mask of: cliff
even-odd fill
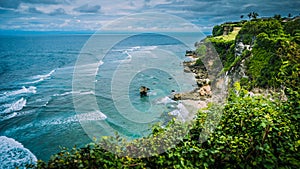
[[[282,85],[278,80],[280,78],[280,69],[284,62],[288,60],[287,53],[292,47],[297,54],[300,41],[300,19],[297,17],[288,21],[281,19],[270,18],[266,19],[257,19],[250,21],[244,21],[232,23],[227,23],[220,25],[214,27],[212,36],[208,37],[201,43],[196,43],[199,50],[203,45],[207,46],[208,43],[212,43],[218,53],[224,67],[223,71],[230,77],[230,85],[232,86],[236,81],[240,81],[242,85],[247,87],[249,90],[257,87],[262,88],[278,88]],[[198,53],[199,58],[204,55],[199,53]],[[293,58],[297,60],[299,58],[295,57]]]

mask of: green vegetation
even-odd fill
[[[294,36],[298,33],[300,33],[300,21],[299,19],[297,20],[288,22],[284,25],[284,29],[285,33],[290,35],[293,36]]]
[[[217,38],[213,37],[207,38],[206,43],[212,43],[217,53],[218,53],[221,60],[225,69],[229,69],[231,64],[235,59],[235,40],[229,40],[225,38],[220,38],[220,36],[217,36]]]
[[[247,22],[245,23],[236,38],[246,44],[253,44],[256,37],[258,35],[261,33],[265,33],[271,37],[284,35],[283,34],[283,28],[280,22],[280,21],[274,19],[270,20],[266,20],[268,21],[260,20],[256,20],[249,22]]]
[[[161,154],[153,154],[153,156],[146,158],[141,158],[119,157],[112,153],[107,151],[102,148],[103,143],[92,143],[81,149],[75,148],[71,150],[64,149],[58,154],[53,156],[47,164],[41,161],[38,164],[38,168],[129,168],[213,168],[276,168],[284,167],[291,168],[298,168],[300,164],[298,160],[300,158],[299,149],[300,142],[298,130],[300,125],[291,116],[292,110],[286,102],[272,101],[270,99],[259,96],[250,97],[244,89],[237,83],[234,90],[232,90],[223,111],[223,115],[218,126],[213,133],[210,134],[207,141],[202,144],[199,140],[205,132],[205,122],[210,123],[206,117],[210,114],[216,114],[217,109],[212,106],[206,111],[200,111],[192,126],[191,126],[188,134],[181,138],[179,144]],[[158,134],[166,134],[170,128],[159,128],[157,125],[152,136]],[[118,141],[118,136],[115,138],[105,138],[113,142]],[[148,151],[142,148],[138,150]]]
[[[205,45],[200,45],[196,50],[197,57],[198,55],[200,57],[205,56],[206,52],[207,49]]]
[[[223,27],[219,25],[217,25],[213,27],[212,34],[214,36],[218,36],[223,35]]]
[[[236,67],[240,65],[241,60],[244,60],[247,68],[246,73],[249,78],[243,78],[230,89],[228,97],[223,109],[213,104],[204,110],[200,110],[192,124],[183,124],[174,120],[169,123],[167,127],[154,126],[151,135],[131,143],[117,136],[104,138],[96,143],[92,143],[83,148],[63,149],[57,154],[52,156],[48,162],[39,161],[36,168],[300,168],[300,140],[299,136],[300,106],[300,61],[299,26],[293,26],[299,24],[299,20],[291,20],[287,22],[282,22],[278,19],[271,18],[266,20],[259,19],[238,23],[243,28],[237,33],[233,33],[235,38],[220,37],[223,33],[220,25],[214,28],[213,36],[206,39],[196,52],[200,57],[208,53],[204,50],[209,50],[206,44],[210,41],[218,52],[225,67],[224,71],[228,71],[232,67]],[[287,100],[282,99],[281,94],[275,92],[268,97],[261,95],[251,95],[250,90],[255,87],[278,89],[287,96]],[[244,50],[240,56],[235,55],[236,42],[252,45],[252,50]],[[175,142],[179,142],[163,153],[150,153],[151,157],[143,157],[146,153]],[[116,152],[124,152],[138,154],[139,158],[134,158],[126,156],[119,156],[102,148],[109,147]],[[220,120],[214,132],[210,133],[207,126],[216,125],[207,119],[216,119]],[[206,142],[201,141],[207,133],[209,136]],[[153,145],[152,148],[143,145]]]
[[[214,46],[220,57],[224,67],[224,71],[229,71],[232,67],[239,66],[240,60],[245,59],[247,69],[246,74],[250,79],[250,89],[255,87],[272,88],[278,88],[282,84],[277,80],[283,75],[279,75],[282,63],[287,59],[282,52],[290,49],[292,43],[294,47],[290,50],[295,50],[294,53],[298,50],[300,42],[300,19],[292,20],[284,23],[281,19],[270,18],[266,19],[254,19],[247,22],[235,23],[235,25],[242,26],[241,29],[233,29],[238,31],[234,31],[226,35],[215,35],[206,39],[207,42],[211,42]],[[236,55],[236,45],[241,42],[245,45],[251,46],[251,51],[245,49],[241,55]],[[221,29],[222,25],[215,28]]]
[[[226,41],[234,41],[237,35],[240,30],[240,27],[235,27],[235,29],[232,29],[234,30],[227,35],[222,35],[214,37],[216,39],[222,39]]]
[[[259,16],[259,14],[255,12],[251,12],[247,15],[249,18],[250,19],[252,18],[255,19]]]

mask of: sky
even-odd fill
[[[150,12],[155,13],[163,13],[173,15],[182,18],[195,25],[204,31],[211,31],[214,25],[223,23],[229,21],[237,21],[241,19],[240,16],[244,14],[244,19],[247,19],[247,14],[253,11],[258,13],[260,17],[274,16],[274,14],[279,14],[284,17],[291,13],[293,16],[300,15],[300,0],[252,0],[247,1],[241,0],[0,0],[0,30],[12,30],[35,31],[95,31],[100,29],[107,24],[119,18],[138,13]],[[152,25],[148,24],[144,27],[149,27]]]

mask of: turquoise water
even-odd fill
[[[59,151],[59,146],[72,147],[73,145],[82,146],[92,141],[91,136],[86,133],[80,122],[100,120],[115,131],[130,139],[138,138],[149,134],[151,125],[158,122],[164,124],[169,120],[168,112],[175,110],[177,103],[168,99],[172,90],[179,92],[184,88],[178,84],[178,80],[173,74],[162,69],[150,68],[136,72],[134,76],[130,79],[126,76],[117,77],[115,72],[120,69],[120,65],[126,66],[136,57],[143,57],[138,64],[143,64],[150,61],[159,66],[163,67],[167,66],[169,62],[161,62],[161,58],[156,61],[157,56],[163,58],[171,53],[175,58],[173,68],[183,71],[181,63],[184,59],[185,50],[190,50],[190,48],[178,40],[171,37],[158,34],[141,34],[135,35],[115,44],[99,62],[94,79],[95,90],[89,89],[75,92],[72,87],[75,66],[79,54],[92,56],[97,54],[101,47],[96,44],[83,52],[81,50],[91,35],[36,35],[0,36],[0,136],[11,138],[21,143],[39,159],[48,160],[50,155]],[[86,97],[91,96],[95,98],[99,107],[97,111],[79,115],[74,106],[73,99]],[[129,91],[123,95],[129,96],[130,106],[123,101],[118,102],[112,95],[114,91],[114,82],[118,82],[119,87]],[[154,112],[160,112],[153,115],[153,119],[146,123],[140,123],[131,119],[137,116],[149,115]],[[139,97],[139,87],[143,85],[150,88],[149,96],[144,98]],[[114,36],[120,36],[116,35],[96,35],[103,40],[112,41]],[[129,108],[135,108],[141,114],[130,114]],[[107,135],[106,128],[98,129],[101,135]],[[185,87],[185,89],[193,89],[192,83]],[[101,114],[100,118],[95,119],[95,113]],[[167,51],[159,54],[153,55],[156,51]],[[130,80],[129,86],[121,83]],[[155,57],[149,59],[150,54]],[[130,72],[129,67],[126,71]]]

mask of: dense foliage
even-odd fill
[[[217,109],[212,106],[206,111],[200,111],[189,131],[175,147],[168,149],[165,153],[157,154],[147,158],[133,158],[126,156],[120,157],[102,148],[103,143],[92,143],[81,149],[75,148],[70,150],[64,149],[58,154],[53,156],[47,164],[43,162],[39,161],[38,168],[128,168],[132,167],[139,168],[234,168],[252,168],[256,167],[263,168],[277,168],[281,167],[294,168],[298,168],[300,164],[298,160],[300,158],[299,149],[300,142],[298,128],[291,116],[291,110],[287,104],[276,100],[272,101],[268,98],[260,96],[250,96],[247,91],[241,88],[237,82],[234,90],[231,91],[228,101],[223,110],[223,114],[220,122],[214,132],[210,134],[207,141],[202,143],[201,139],[211,121],[207,121],[208,114],[219,114]],[[157,125],[153,134],[165,134],[169,132],[170,128],[159,128]],[[111,143],[119,140],[118,135],[115,139],[110,138]],[[139,151],[147,151],[140,147]],[[131,145],[130,142],[125,144]],[[219,116],[213,118],[221,118]]]
[[[298,25],[299,21],[290,21],[284,24],[280,20],[270,19],[266,21],[258,20],[245,22],[235,41],[227,41],[223,39],[209,39],[215,47],[226,67],[238,66],[242,59],[246,60],[248,80],[241,79],[241,83],[237,82],[229,92],[226,104],[221,107],[211,104],[206,110],[200,110],[191,124],[183,124],[175,120],[171,121],[167,127],[154,126],[152,134],[148,137],[139,139],[133,142],[128,142],[117,135],[113,137],[108,137],[90,144],[83,148],[63,149],[57,154],[52,156],[48,162],[39,161],[36,168],[300,168],[300,140],[299,136],[300,106],[300,84],[299,80],[300,70],[300,49],[298,36],[299,26],[292,27],[293,23]],[[254,87],[281,89],[281,93],[274,93],[268,97],[262,94],[255,95],[247,90]],[[253,44],[253,50],[245,50],[241,56],[235,57],[235,45],[238,40],[246,44]],[[178,143],[162,153],[150,153],[150,157],[144,157],[145,153],[152,152],[153,147],[166,146],[174,142]],[[122,152],[139,154],[139,158],[133,158],[129,156],[122,156]],[[205,54],[206,47],[202,46],[196,52],[201,56]],[[120,152],[119,156],[102,148],[111,146],[115,153]],[[219,35],[220,28],[216,26],[214,35]],[[211,133],[211,127],[218,122],[216,129]],[[287,100],[282,99],[282,93],[286,96]],[[151,149],[144,145],[153,145]]]
[[[257,38],[255,37],[261,33],[264,33],[272,37],[274,36],[281,35],[283,32],[283,28],[280,22],[281,21],[275,20],[277,19],[273,19],[271,20],[266,20],[268,21],[261,20],[257,20],[249,22],[247,22],[244,24],[237,37],[237,39],[242,41],[243,43],[248,44],[253,44],[255,39]]]
[[[223,27],[219,25],[217,25],[213,27],[212,34],[214,36],[218,36],[223,35]]]
[[[288,59],[282,51],[294,51],[294,53],[299,53],[300,38],[300,19],[291,20],[284,22],[279,19],[270,18],[266,19],[257,19],[246,22],[242,22],[236,25],[243,26],[234,40],[228,40],[221,37],[212,36],[206,40],[213,44],[220,57],[224,67],[224,71],[229,71],[232,67],[239,66],[239,62],[244,59],[247,67],[246,74],[250,79],[249,88],[259,87],[268,88],[279,88],[283,83],[279,81],[284,75],[280,74],[280,69],[283,63]],[[241,55],[237,55],[236,52],[238,43],[251,46],[251,51],[245,50]],[[216,26],[215,30],[222,30],[222,26]]]
[[[230,67],[231,63],[235,60],[235,41],[233,40],[228,41],[228,40],[221,39],[217,39],[212,37],[207,40],[209,43],[213,43],[212,44],[219,56],[225,68],[226,68]]]

